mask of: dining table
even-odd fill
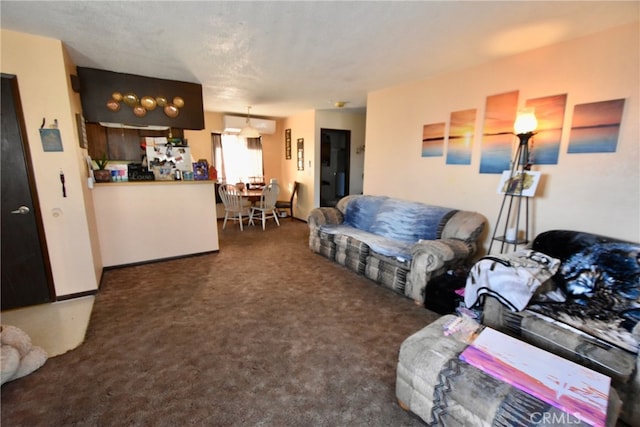
[[[246,189],[246,188],[241,192],[241,196],[246,199],[253,204],[260,201],[261,196],[262,194],[262,190],[260,189]]]

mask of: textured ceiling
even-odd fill
[[[313,109],[333,109],[335,101],[347,101],[346,108],[365,108],[367,92],[444,73],[639,20],[639,2],[533,1],[375,1],[296,1],[206,1],[202,2],[180,1],[48,1],[42,2],[1,0],[0,5],[1,28],[63,40],[75,65],[113,71],[203,84],[204,110],[244,114],[250,104],[252,115],[282,117]]]

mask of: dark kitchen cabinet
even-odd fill
[[[123,160],[139,162],[142,158],[143,152],[140,146],[140,137],[137,129],[114,128],[107,128],[107,143],[109,151],[108,155],[110,159],[119,160]]]
[[[142,159],[143,151],[140,146],[142,137],[168,137],[168,131],[158,131],[138,129],[117,128],[105,127],[95,123],[87,123],[86,125],[88,144],[88,154],[94,159],[101,159],[106,152],[108,160],[116,160],[138,162]],[[183,138],[184,133],[182,129],[171,129],[172,137],[179,138]]]
[[[91,123],[86,123],[86,129],[88,145],[88,154],[93,159],[101,159],[106,154],[107,158],[109,158],[107,143],[107,139],[106,128],[97,124]]]

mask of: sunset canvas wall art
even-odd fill
[[[572,125],[568,149],[568,153],[579,153],[616,152],[618,136],[625,102],[625,98],[615,100],[583,104],[575,105],[574,111]]]
[[[439,157],[443,156],[444,151],[445,123],[436,123],[434,124],[428,124],[423,126],[422,149],[422,157]]]
[[[516,116],[519,91],[514,91],[506,93],[487,97],[486,103],[480,167],[480,173],[485,173],[500,174],[505,170],[510,169],[510,165],[513,145],[516,138],[513,133],[513,127]]]
[[[467,110],[452,112],[450,118],[449,133],[447,143],[447,151],[446,164],[459,165],[470,165],[472,152],[476,117],[476,108]]]
[[[530,164],[546,165],[558,164],[558,160],[560,148],[567,96],[567,94],[556,95],[527,100],[526,105],[529,108],[534,108],[536,117],[538,124],[535,134],[530,145]]]

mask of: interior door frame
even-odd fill
[[[345,177],[345,181],[344,196],[345,196],[350,194],[351,154],[351,130],[348,129],[320,128],[321,143],[321,152],[322,152],[322,137],[326,132],[327,134],[338,133],[344,137],[345,149],[344,167]],[[320,172],[320,206],[322,206],[322,172]],[[337,144],[333,141],[329,142],[332,150]],[[322,168],[322,154],[321,155],[320,168]]]
[[[24,118],[24,112],[22,106],[17,76],[12,74],[0,73],[0,78],[8,80],[10,82],[16,119],[20,135],[20,143],[25,164],[25,170],[27,177],[27,183],[29,188],[34,218],[41,250],[42,259],[44,266],[44,271],[49,297],[49,303],[57,300],[46,237],[39,198],[35,181],[35,176],[30,151],[26,125]]]

